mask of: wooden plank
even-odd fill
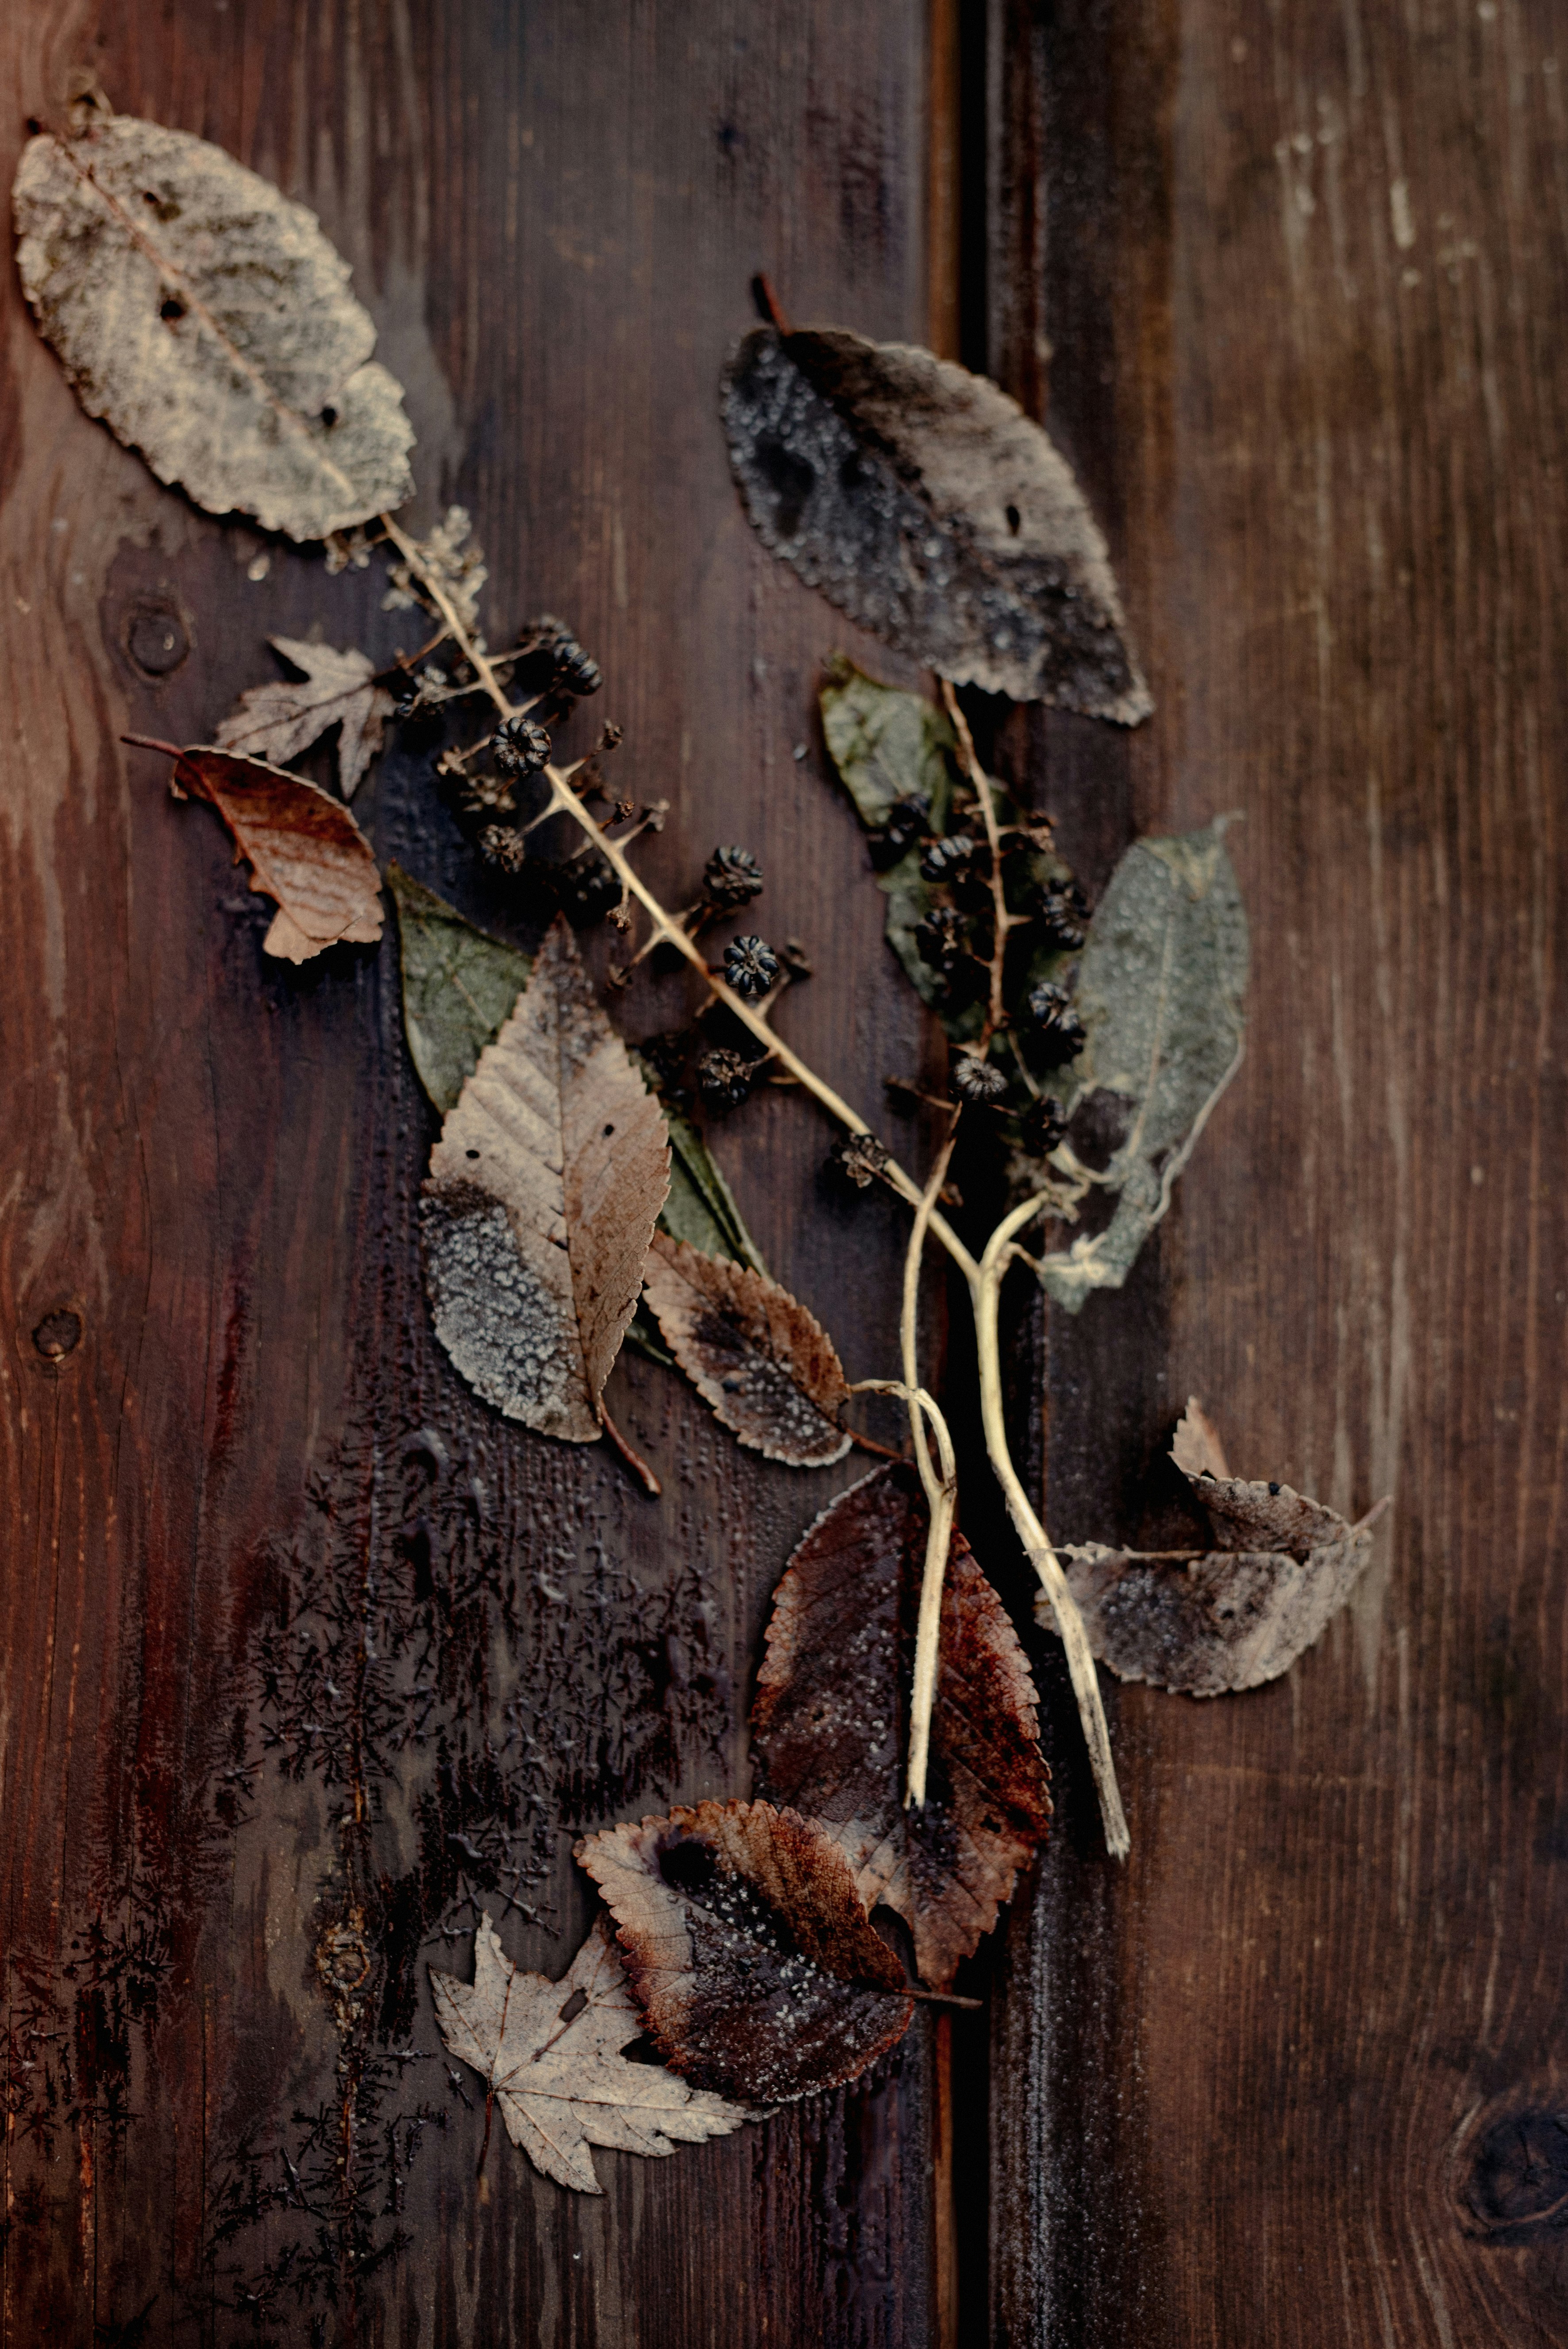
[[[798,1477],[738,1453],[672,1377],[634,1363],[617,1372],[614,1408],[666,1480],[654,1508],[609,1458],[529,1440],[473,1401],[433,1343],[419,1288],[413,1209],[433,1123],[402,1051],[393,943],[292,971],[262,962],[260,920],[206,811],[169,802],[156,761],[118,747],[127,729],[198,740],[269,663],[263,635],[323,630],[384,658],[419,630],[383,607],[377,570],[325,579],[318,561],[197,515],[81,413],[6,275],[1,549],[8,740],[4,890],[14,1022],[0,1072],[9,1164],[5,1257],[6,2139],[2,2337],[5,2342],[921,2343],[931,2335],[933,2107],[926,2025],[867,2083],[665,2164],[600,2156],[610,2191],[592,2204],[540,2181],[498,2137],[476,2178],[483,2116],[438,2055],[423,1964],[466,1965],[476,1908],[491,1906],[515,1958],[561,1970],[590,1911],[569,1853],[573,1830],[678,1798],[745,1791],[748,1681],[771,1588],[800,1527],[855,1468]],[[58,117],[68,70],[88,56],[118,106],[213,138],[314,205],[353,264],[419,427],[423,518],[462,498],[490,559],[492,637],[544,606],[566,615],[604,665],[630,788],[676,803],[647,869],[680,902],[716,838],[745,840],[769,872],[768,928],[809,941],[819,974],[789,1006],[790,1035],[865,1102],[921,1052],[915,1009],[886,956],[854,821],[822,779],[810,703],[820,657],[855,636],[759,550],[738,510],[716,417],[716,377],[762,265],[797,312],[918,338],[926,305],[923,13],[915,5],[640,8],[223,5],[197,16],[132,0],[103,20],[20,0],[3,29],[6,177],[28,113]],[[770,1092],[730,1119],[718,1149],[769,1261],[830,1319],[854,1374],[892,1368],[902,1229],[892,1203],[835,1203],[816,1180],[828,1136],[803,1102]],[[398,745],[361,797],[377,844],[492,926],[510,918],[502,884],[473,864],[417,751]],[[660,982],[632,1003],[644,1030],[681,1016],[682,989]]]
[[[1160,714],[1129,746],[1066,719],[1016,725],[1011,753],[1096,876],[1131,831],[1246,810],[1233,843],[1254,926],[1250,1058],[1185,1179],[1183,1199],[1125,1293],[1050,1330],[1049,1522],[1062,1537],[1137,1537],[1166,1503],[1161,1452],[1189,1391],[1219,1415],[1236,1461],[1356,1510],[1391,1488],[1396,1506],[1355,1604],[1286,1682],[1241,1699],[1202,1704],[1129,1687],[1114,1707],[1135,1850],[1124,1874],[1103,1861],[1078,1778],[1031,1916],[1015,1915],[994,2030],[993,2333],[1004,2344],[1516,2344],[1562,2339],[1563,2011],[1553,1960],[1564,1936],[1563,1357],[1562,858],[1563,381],[1553,338],[1568,289],[1562,12],[1542,4],[1449,9],[1070,0],[1045,15],[998,4],[988,23],[1000,70],[992,362],[1025,395],[1037,336],[1049,341],[1049,415],[1111,529]],[[1039,216],[1046,245],[1033,286],[1010,265]],[[1019,160],[1032,140],[1046,162],[1043,191]]]

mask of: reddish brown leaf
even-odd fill
[[[203,798],[218,811],[236,842],[236,863],[242,857],[253,866],[252,890],[273,897],[280,907],[263,941],[264,951],[298,964],[339,941],[371,943],[380,938],[383,924],[378,872],[368,843],[345,805],[310,782],[258,760],[208,747],[181,752],[170,784],[176,795]]]
[[[808,1309],[769,1278],[731,1260],[712,1257],[657,1232],[644,1273],[646,1294],[665,1344],[720,1420],[745,1444],[787,1464],[820,1466],[842,1458],[852,1441],[835,1418],[850,1392],[831,1340]]]
[[[895,1467],[876,1471],[833,1502],[804,1536],[777,1591],[752,1722],[766,1795],[825,1823],[846,1854],[863,1899],[892,1908],[910,1924],[920,1975],[942,1988],[985,1933],[1049,1822],[1048,1773],[1037,1744],[1036,1695],[1027,1662],[1004,1608],[961,1536],[954,1534],[944,1584],[940,1655],[925,1805],[905,1809],[909,1702],[928,1515],[913,1471]]]
[[[825,1829],[788,1809],[733,1801],[712,1802],[606,1830],[578,1844],[576,1856],[600,1886],[615,1921],[627,1972],[660,2054],[682,2076],[734,2102],[763,2108],[854,2078],[903,2036],[913,2010],[898,1961],[871,1926],[842,1852]]]

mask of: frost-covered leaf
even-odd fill
[[[1009,1619],[962,1537],[954,1534],[944,1581],[939,1659],[925,1805],[905,1808],[910,1693],[929,1517],[913,1471],[893,1466],[878,1470],[833,1501],[802,1537],[776,1594],[752,1722],[764,1795],[825,1824],[846,1854],[863,1900],[893,1908],[910,1926],[920,1976],[940,1989],[991,1928],[1020,1868],[1047,1832],[1050,1806],[1031,1672]]]
[[[623,1959],[655,2044],[672,2068],[693,2083],[749,2107],[768,2107],[856,2077],[903,2036],[913,2012],[899,1963],[871,1925],[841,1848],[822,1826],[767,1803],[712,1802],[608,1829],[578,1844],[576,1856],[599,1885],[616,1923]]]
[[[1077,1009],[1088,1030],[1084,1049],[1057,1089],[1074,1112],[1095,1092],[1124,1102],[1124,1135],[1099,1180],[1117,1198],[1107,1227],[1042,1260],[1041,1279],[1053,1299],[1076,1311],[1091,1290],[1121,1286],[1149,1232],[1167,1211],[1177,1176],[1241,1058],[1249,947],[1246,917],[1222,835],[1229,819],[1221,817],[1196,833],[1136,842],[1121,861],[1093,918],[1078,969]]]
[[[491,1041],[514,1006],[532,969],[532,957],[476,927],[432,891],[393,863],[385,875],[397,910],[405,1032],[416,1071],[433,1105],[444,1114],[454,1107],[485,1046]]]
[[[1387,1504],[1380,1503],[1356,1525],[1279,1482],[1249,1482],[1218,1474],[1224,1463],[1217,1434],[1194,1400],[1179,1429],[1171,1454],[1187,1476],[1194,1503],[1210,1521],[1212,1546],[1209,1550],[1140,1554],[1092,1544],[1063,1547],[1069,1581],[1094,1653],[1120,1677],[1202,1696],[1250,1688],[1279,1676],[1318,1638],[1369,1561],[1372,1526]],[[1040,1621],[1051,1629],[1048,1609],[1039,1606]]]
[[[583,1443],[600,1434],[600,1395],[638,1298],[645,1258],[667,1188],[669,1153],[664,1118],[595,999],[567,921],[558,916],[542,947],[527,987],[497,1038],[482,1053],[433,1150],[422,1215],[427,1282],[438,1333],[458,1368],[489,1402],[542,1433]]]
[[[264,952],[300,964],[335,942],[371,943],[380,938],[383,924],[377,870],[370,846],[344,804],[312,783],[259,761],[216,749],[194,748],[178,754],[170,786],[176,796],[203,798],[219,812],[236,843],[236,862],[244,857],[253,867],[252,890],[273,896],[279,907],[263,942]]]
[[[857,622],[944,676],[1025,701],[1037,699],[1135,725],[1152,707],[1125,638],[1120,602],[1103,539],[1069,468],[1047,434],[995,385],[915,347],[872,343],[841,330],[780,332],[761,326],[745,336],[724,371],[724,418],[733,469],[751,522],[767,545]]]
[[[850,1395],[841,1365],[830,1339],[807,1309],[770,1278],[727,1258],[713,1256],[658,1233],[645,1268],[645,1292],[665,1344],[719,1419],[744,1444],[770,1458],[798,1466],[824,1466],[843,1456],[852,1441],[838,1423],[837,1413]]]
[[[411,539],[407,542],[417,555],[421,577],[417,579],[413,564],[406,557],[389,564],[390,585],[383,598],[384,610],[420,609],[437,610],[422,581],[426,579],[438,585],[471,637],[483,648],[483,636],[479,635],[479,599],[489,575],[483,552],[471,537],[471,518],[465,508],[453,504],[424,540]]]
[[[591,2157],[593,2146],[656,2157],[736,2129],[753,2116],[708,2091],[694,2088],[662,2066],[625,2060],[620,2050],[643,2035],[643,2022],[627,1983],[613,1933],[601,1915],[565,1976],[557,1982],[514,1967],[505,1956],[487,1912],[475,1933],[475,1971],[472,1984],[432,1967],[428,1971],[440,2034],[449,2054],[477,2070],[496,2102],[511,2138],[546,2177],[583,2193],[602,2193]]]
[[[319,539],[400,504],[413,491],[407,454],[414,440],[396,379],[370,357],[376,339],[371,318],[349,291],[350,270],[309,212],[213,144],[129,116],[98,117],[76,138],[40,133],[25,147],[14,187],[19,274],[28,302],[86,409],[144,456],[154,472],[212,512],[242,512],[298,541]]]
[[[356,649],[338,650],[300,639],[274,636],[270,640],[281,656],[304,674],[300,680],[275,680],[249,688],[216,730],[216,745],[284,765],[336,724],[340,729],[337,749],[339,781],[345,799],[350,799],[382,744],[385,721],[394,706],[392,694],[376,681],[370,658]]]

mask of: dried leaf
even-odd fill
[[[625,2060],[619,2051],[643,2034],[643,2022],[631,1993],[613,1935],[602,1915],[564,1977],[557,1983],[511,1964],[485,1912],[475,1933],[475,1976],[471,1985],[432,1967],[428,1971],[440,2034],[449,2054],[477,2070],[499,2105],[509,2136],[543,2174],[568,2188],[592,2195],[602,2192],[589,2149],[593,2146],[657,2157],[739,2127],[753,2116],[711,2093],[692,2087],[662,2066]]]
[[[1153,706],[1126,644],[1120,603],[1104,542],[1069,468],[1044,430],[993,384],[909,345],[871,343],[840,329],[781,334],[761,326],[744,337],[724,373],[724,414],[731,461],[750,520],[766,544],[856,621],[942,675],[1024,701],[1039,699],[1133,725]]]
[[[218,810],[236,842],[236,863],[243,856],[253,866],[252,890],[275,898],[279,908],[263,942],[264,952],[298,964],[336,942],[375,942],[383,933],[379,877],[371,848],[348,811],[337,799],[302,779],[261,761],[216,749],[196,748],[179,754],[170,782],[175,795],[202,798]]]
[[[903,2036],[913,2012],[899,1963],[871,1926],[842,1852],[824,1829],[791,1811],[735,1801],[711,1803],[609,1829],[578,1843],[576,1856],[600,1886],[616,1923],[625,1967],[655,2045],[672,2068],[692,2082],[748,2106],[767,2107],[853,2079]]]
[[[910,1695],[928,1519],[923,1496],[911,1469],[881,1468],[833,1501],[805,1534],[777,1591],[752,1722],[765,1795],[825,1824],[845,1853],[867,1908],[882,1901],[909,1923],[920,1976],[940,1989],[993,1926],[1017,1873],[1048,1829],[1048,1775],[1038,1746],[1036,1695],[1026,1660],[1002,1604],[961,1536],[954,1535],[943,1591],[940,1652],[925,1805],[904,1808]]]
[[[532,968],[532,957],[472,926],[440,897],[393,863],[385,875],[397,909],[405,1031],[417,1073],[434,1106],[444,1113],[454,1107],[485,1046],[492,1040],[517,1001]]]
[[[318,539],[402,503],[414,486],[406,457],[414,439],[396,378],[369,357],[377,337],[369,316],[349,291],[350,269],[323,233],[315,215],[209,142],[127,116],[98,117],[76,139],[40,133],[25,147],[14,188],[19,273],[28,302],[87,410],[145,456],[154,473],[212,512],[242,512],[298,541]]]
[[[644,1272],[646,1295],[665,1344],[719,1419],[746,1445],[793,1466],[821,1466],[843,1457],[851,1443],[835,1415],[850,1395],[841,1365],[830,1339],[806,1308],[769,1278],[726,1258],[713,1257],[657,1233]]]
[[[672,1151],[670,1191],[660,1217],[660,1228],[675,1239],[686,1241],[708,1255],[733,1258],[765,1275],[767,1268],[743,1220],[732,1191],[697,1128],[661,1095]],[[653,1092],[658,1090],[655,1075],[644,1057],[634,1049],[631,1056]]]
[[[1213,1547],[1205,1553],[1139,1553],[1090,1545],[1065,1547],[1068,1577],[1094,1654],[1120,1677],[1202,1696],[1253,1687],[1282,1674],[1318,1637],[1346,1598],[1370,1557],[1371,1528],[1387,1503],[1380,1503],[1353,1527],[1331,1509],[1278,1483],[1249,1482],[1226,1476],[1218,1435],[1193,1398],[1171,1451],[1190,1483],[1194,1501],[1210,1519]],[[1041,1621],[1050,1628],[1049,1611],[1037,1602]]]
[[[825,742],[838,772],[868,830],[881,830],[899,801],[918,795],[928,803],[934,831],[943,833],[952,795],[953,770],[949,761],[956,741],[946,712],[923,695],[885,686],[839,654],[830,658],[820,699]]]
[[[284,764],[336,724],[340,729],[337,750],[339,781],[345,799],[350,799],[382,744],[384,725],[394,706],[392,694],[377,683],[369,657],[354,648],[341,651],[304,640],[275,636],[269,641],[287,661],[305,673],[301,681],[279,680],[251,688],[216,730],[217,746]]]
[[[643,1264],[667,1188],[669,1153],[664,1119],[593,996],[568,923],[558,916],[542,947],[527,987],[494,1042],[483,1051],[433,1150],[423,1215],[427,1279],[438,1333],[457,1366],[488,1402],[541,1432],[583,1443],[600,1433],[599,1397],[639,1295]]]
[[[1059,1089],[1066,1106],[1076,1112],[1094,1092],[1119,1096],[1128,1103],[1126,1134],[1099,1181],[1118,1198],[1107,1228],[1043,1259],[1039,1277],[1051,1298],[1075,1312],[1092,1290],[1121,1286],[1150,1231],[1166,1214],[1176,1181],[1220,1095],[1239,1066],[1244,1026],[1243,1005],[1248,969],[1248,930],[1236,878],[1222,838],[1229,818],[1222,817],[1194,834],[1137,842],[1122,859],[1093,918],[1079,966],[1076,1007],[1088,1032],[1084,1048]]]

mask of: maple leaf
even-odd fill
[[[475,1975],[471,1984],[432,1967],[428,1971],[438,2026],[448,2053],[476,2069],[499,2105],[509,2136],[545,2176],[583,2193],[602,2193],[589,2148],[596,2147],[656,2157],[733,2130],[756,2116],[708,2091],[694,2088],[660,2065],[625,2060],[620,2051],[645,2032],[611,1931],[602,1915],[561,1982],[518,1969],[505,1956],[487,1912],[475,1932]]]
[[[828,1464],[842,1457],[852,1442],[835,1416],[851,1392],[832,1342],[807,1309],[768,1276],[727,1258],[717,1257],[660,1232],[655,1234],[644,1275],[646,1294],[665,1343],[725,1426],[769,1458],[799,1466]]]
[[[336,723],[340,728],[337,752],[339,781],[345,800],[350,799],[382,744],[385,721],[394,706],[392,694],[376,681],[370,658],[356,649],[340,650],[298,639],[275,636],[269,641],[287,661],[305,673],[301,680],[276,680],[249,688],[215,731],[216,745],[284,765]]]
[[[1120,1677],[1202,1697],[1252,1687],[1281,1675],[1319,1636],[1370,1559],[1372,1527],[1389,1504],[1381,1500],[1355,1525],[1282,1483],[1230,1478],[1217,1431],[1192,1398],[1171,1450],[1212,1528],[1212,1548],[1154,1553],[1114,1549],[1094,1544],[1062,1547],[1069,1580],[1094,1654]],[[1041,1621],[1051,1629],[1047,1612],[1037,1605]]]
[[[1050,1812],[1047,1771],[1038,1745],[1036,1693],[1025,1654],[1000,1600],[960,1534],[954,1536],[943,1587],[939,1657],[925,1804],[905,1808],[910,1694],[928,1517],[914,1472],[897,1466],[876,1471],[832,1502],[804,1535],[776,1592],[752,1721],[764,1794],[823,1823],[845,1852],[863,1901],[891,1907],[910,1925],[919,1975],[944,1989],[1011,1896],[1016,1873],[1047,1834]]]
[[[350,271],[310,212],[211,143],[129,116],[99,116],[69,140],[43,131],[25,146],[14,186],[18,268],[25,294],[85,409],[142,454],[160,481],[181,485],[197,503],[211,512],[242,512],[298,541],[320,539],[402,503],[413,491],[407,453],[414,440],[397,380],[370,357],[377,337],[369,316],[349,291]]]
[[[264,952],[299,964],[336,942],[373,943],[381,936],[383,922],[377,868],[368,843],[343,803],[314,784],[258,760],[217,749],[197,748],[178,752],[170,785],[174,796],[203,798],[219,812],[236,843],[236,863],[243,856],[253,866],[252,890],[273,896],[280,907],[263,940]]]
[[[607,1829],[577,1844],[575,1855],[599,1885],[614,1917],[629,1979],[661,2055],[682,2076],[748,2106],[769,2106],[854,2078],[903,2036],[913,2010],[899,1963],[870,1923],[843,1853],[822,1826],[766,1803],[713,1802]]]
[[[438,1333],[456,1366],[488,1402],[535,1429],[570,1441],[591,1442],[601,1433],[601,1393],[639,1296],[644,1263],[668,1185],[669,1148],[663,1114],[594,998],[569,925],[557,916],[511,1016],[477,1061],[432,1153],[422,1212],[427,1282]]]

